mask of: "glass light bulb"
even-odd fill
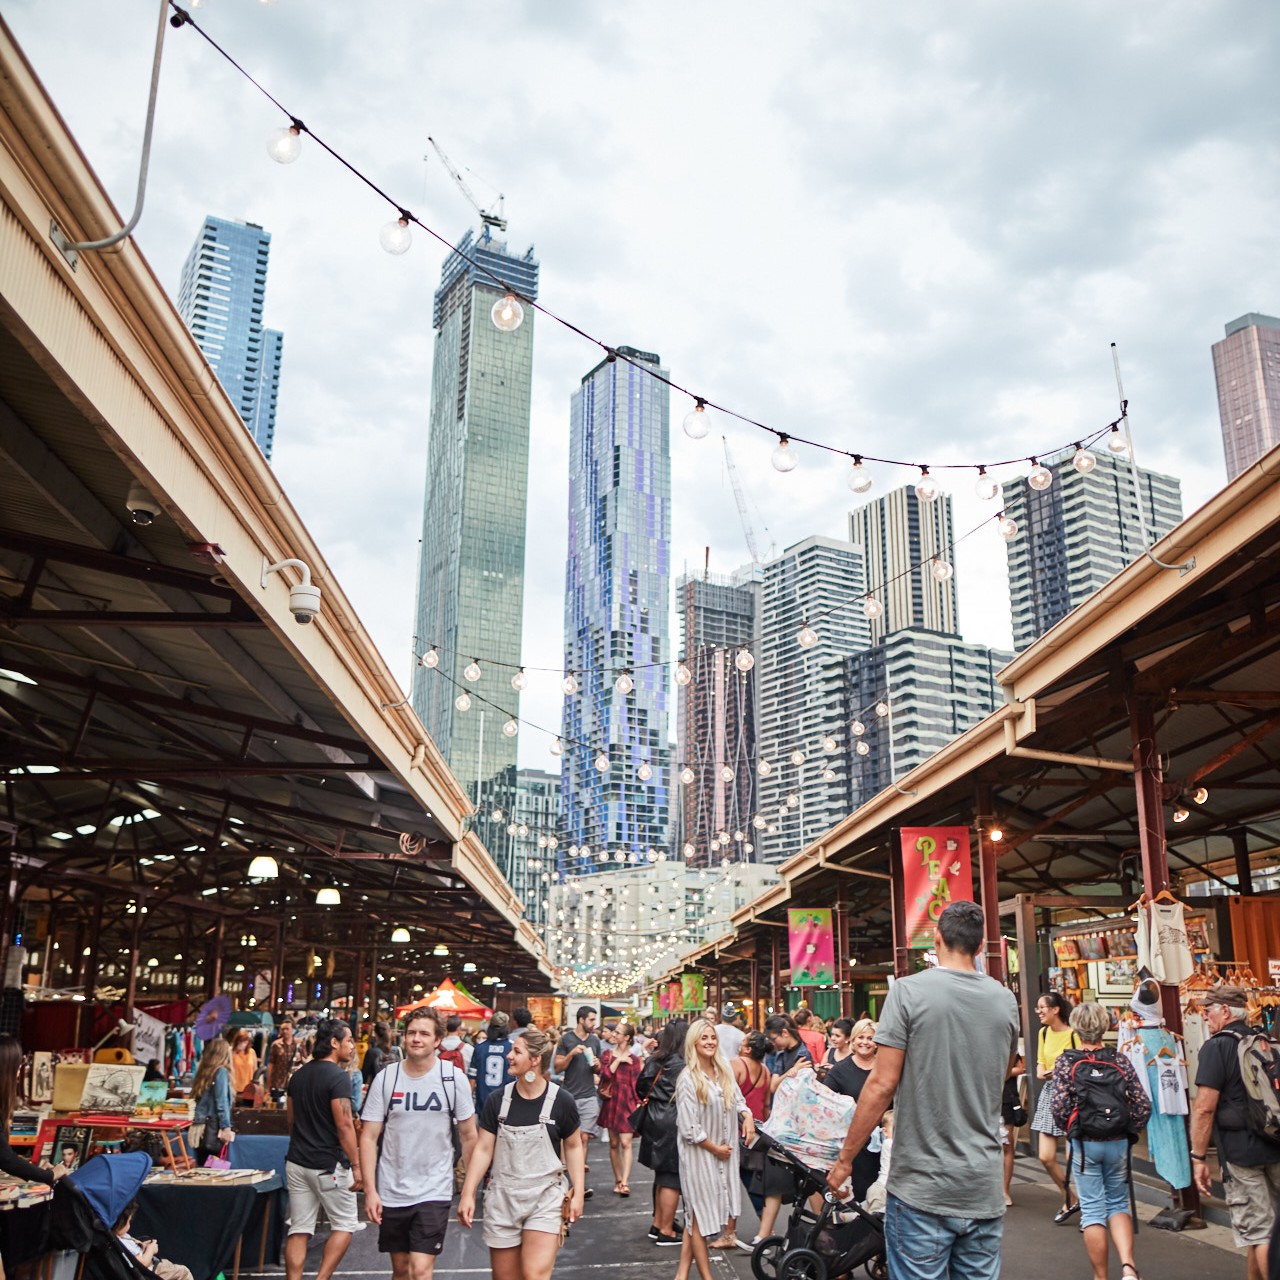
[[[628,673],[624,672],[618,676],[615,682],[615,688],[618,693],[625,696],[631,693],[634,689],[634,681]]]
[[[570,696],[575,695],[580,689],[579,683],[574,674],[570,671],[561,682],[562,689],[565,695]]]
[[[850,726],[852,734],[859,737],[866,733],[866,725],[859,719],[855,719]]]
[[[1043,491],[1049,488],[1053,481],[1053,473],[1041,464],[1036,463],[1031,469],[1028,475],[1028,483],[1031,488],[1037,491]]]
[[[837,748],[837,741],[833,736],[828,735],[823,738],[822,746],[825,753],[833,753]]]
[[[586,858],[591,856],[591,850],[589,846],[584,844],[579,848],[578,852],[581,857]]]
[[[758,762],[757,769],[759,776],[766,777],[770,776],[773,771],[773,767],[770,761],[763,759]]]
[[[680,772],[680,780],[683,785],[693,785],[696,776],[693,769],[686,765]]]
[[[731,766],[725,765],[720,771],[720,778],[726,783],[730,783],[734,780],[735,774]]]
[[[411,246],[412,238],[408,220],[403,218],[399,218],[386,223],[381,228],[379,232],[379,242],[382,248],[391,255],[398,256],[406,252]]]
[[[858,755],[865,756],[869,754],[870,750],[869,744],[861,738],[856,744],[855,750]]]
[[[685,843],[683,847],[683,853],[686,858],[690,858],[694,856],[696,852],[695,847],[692,843]]]
[[[466,666],[463,671],[464,678],[471,682],[478,682],[481,677],[481,671],[479,663],[474,660]]]
[[[1016,522],[1010,518],[1006,517],[1002,517],[997,524],[997,527],[1000,537],[1006,541],[1010,541],[1018,534],[1018,526]]]
[[[1081,447],[1076,450],[1072,460],[1073,466],[1078,473],[1087,475],[1097,466],[1097,456],[1088,449]]]
[[[550,747],[550,751],[553,756],[560,756],[563,750],[563,746],[561,738],[555,737]]]
[[[880,718],[884,718],[888,716],[890,712],[889,704],[884,701],[878,701],[875,707],[875,714]]]
[[[437,647],[433,646],[420,658],[420,664],[425,667],[434,669],[438,667],[440,659]]]
[[[766,828],[767,824],[767,820],[761,815],[757,814],[752,820],[753,827],[758,830],[762,830]]]
[[[735,665],[738,670],[744,673],[748,672],[754,667],[756,659],[752,653],[746,648],[740,648],[735,658]]]
[[[497,822],[501,822],[503,818],[503,811],[500,807],[493,810],[492,817],[493,821]]]
[[[749,855],[753,853],[755,847],[750,841],[743,844],[743,850],[745,854]]]
[[[1118,428],[1113,428],[1107,442],[1108,451],[1117,456],[1128,456],[1129,448],[1125,435]]]
[[[799,807],[799,796],[793,792],[787,795],[786,800],[786,807],[793,809]]]
[[[873,477],[860,460],[854,462],[847,480],[847,485],[852,492],[859,494],[868,492],[873,487]]]
[[[784,436],[780,440],[778,446],[772,451],[771,460],[774,469],[781,473],[791,472],[797,466],[798,460],[796,453],[790,446],[788,438]]]
[[[699,403],[683,420],[683,430],[687,437],[697,440],[705,438],[708,434],[710,429],[710,416],[707,412],[704,404]]]
[[[998,481],[982,470],[975,483],[975,493],[980,500],[986,501],[994,499],[999,493],[1001,487]]]
[[[819,638],[815,631],[806,621],[797,635],[797,642],[801,648],[809,649],[814,647],[818,644]]]
[[[511,686],[518,692],[524,691],[527,687],[528,683],[528,678],[522,666],[511,678]]]
[[[495,327],[503,332],[513,332],[521,326],[524,318],[524,309],[513,293],[509,293],[495,302],[491,311],[491,318]]]
[[[829,783],[836,781],[836,774],[834,770],[828,767],[829,768],[824,769],[822,776],[824,781]]]
[[[867,619],[872,620],[879,618],[884,613],[884,606],[878,599],[873,596],[869,595],[864,598],[862,607],[864,615]]]
[[[688,686],[692,681],[692,672],[685,662],[680,662],[677,666],[675,674],[675,679],[677,684],[682,687]]]
[[[927,503],[935,501],[939,495],[940,489],[936,480],[925,471],[916,483],[915,492],[919,500]]]
[[[465,691],[463,691],[454,699],[454,704],[457,710],[461,712],[465,712],[469,710],[472,704],[471,696]]]
[[[529,829],[526,823],[520,823],[517,827],[517,835],[521,838],[526,838],[529,834]]]
[[[602,751],[596,757],[594,763],[595,768],[601,773],[605,773],[609,770],[611,762],[608,755]]]
[[[719,851],[720,845],[718,838],[713,838],[709,843],[709,848],[712,853]]]
[[[519,728],[517,720],[513,718],[506,720],[502,727],[503,735],[509,738],[516,736]]]
[[[272,159],[281,164],[290,164],[297,160],[301,153],[301,132],[295,126],[287,126],[271,132],[267,141],[267,152]]]
[[[653,768],[646,762],[642,762],[637,771],[637,777],[642,782],[647,782],[651,780],[653,776]]]
[[[796,749],[791,752],[789,757],[792,764],[797,767],[805,763],[806,757],[804,752],[800,749]]]
[[[953,575],[953,567],[950,562],[944,559],[935,559],[932,564],[931,569],[932,575],[935,580],[939,582],[947,582]]]

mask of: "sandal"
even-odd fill
[[[622,1186],[624,1185],[620,1182],[616,1182],[612,1192],[616,1195],[623,1195]]]
[[[736,1235],[729,1234],[725,1234],[708,1243],[708,1249],[727,1250],[736,1249],[738,1246]]]
[[[1054,1216],[1054,1222],[1058,1224],[1064,1224],[1079,1211],[1079,1201],[1064,1207]]]
[[[629,1183],[620,1183],[617,1194],[623,1197],[629,1197],[630,1193]]]
[[[1132,1280],[1142,1280],[1135,1264],[1131,1263],[1122,1263],[1122,1280],[1127,1272],[1132,1275]]]

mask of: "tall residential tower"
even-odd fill
[[[1280,318],[1251,312],[1225,325],[1225,339],[1213,345],[1212,352],[1228,478],[1232,480],[1280,441]]]

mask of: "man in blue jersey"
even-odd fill
[[[492,1015],[486,1033],[486,1039],[475,1048],[467,1074],[474,1084],[476,1112],[480,1112],[490,1094],[503,1087],[513,1079],[507,1059],[511,1046],[508,1015],[500,1010]]]

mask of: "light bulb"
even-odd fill
[[[646,762],[642,762],[637,770],[637,778],[642,782],[647,782],[651,780],[653,776],[653,768]]]
[[[705,438],[709,432],[710,426],[710,417],[706,410],[704,402],[698,401],[693,410],[684,417],[682,426],[684,432],[689,438],[697,440]]]
[[[860,719],[856,719],[850,724],[851,731],[854,736],[862,736],[866,731],[866,726]]]
[[[267,152],[272,159],[281,164],[290,164],[297,160],[301,152],[301,131],[295,126],[290,125],[274,131],[269,135],[267,143]]]
[[[869,744],[862,738],[856,744],[855,749],[856,753],[861,756],[865,756],[869,754],[870,750]]]
[[[1003,829],[997,824],[993,824],[988,833],[988,840],[994,843],[999,843],[1003,841],[1004,835]]]
[[[829,767],[824,769],[822,774],[823,780],[829,783],[835,781],[837,776],[834,770]]]
[[[692,785],[695,780],[695,773],[693,769],[686,765],[680,772],[680,780],[683,785]]]
[[[745,854],[749,855],[754,852],[755,847],[750,841],[743,844],[743,850]]]
[[[719,851],[720,845],[718,838],[713,838],[709,843],[709,848],[710,852],[714,853]]]
[[[948,581],[953,575],[953,566],[947,560],[939,558],[935,558],[932,563],[931,570],[933,578],[940,583]]]
[[[496,808],[493,810],[492,817],[493,821],[501,823],[504,815],[502,808]]]
[[[579,848],[578,852],[581,857],[586,858],[591,857],[591,850],[589,846],[584,844]]]
[[[1209,794],[1208,789],[1202,786],[1195,789],[1191,796],[1192,800],[1198,804],[1203,804],[1207,801]]]
[[[1126,456],[1129,452],[1129,447],[1126,438],[1117,425],[1112,430],[1107,442],[1108,451],[1117,456]]]
[[[692,672],[685,662],[680,662],[677,666],[675,674],[675,679],[677,684],[682,687],[688,686],[692,681]]]
[[[1078,473],[1087,475],[1097,466],[1097,456],[1084,447],[1078,446],[1071,462]]]
[[[379,232],[379,242],[382,248],[391,255],[399,256],[406,252],[411,246],[412,237],[408,221],[404,216],[383,224]]]
[[[630,674],[625,671],[618,676],[615,682],[615,688],[618,693],[625,696],[631,693],[634,689],[634,682]]]
[[[602,751],[595,758],[594,765],[597,771],[604,773],[608,771],[611,763],[608,755]]]
[[[881,617],[884,611],[884,606],[877,598],[872,595],[868,595],[864,598],[862,606],[864,617],[871,621]]]
[[[797,642],[801,648],[808,649],[815,647],[818,644],[819,638],[816,632],[806,621],[797,635]]]
[[[868,492],[873,486],[873,477],[863,464],[861,458],[856,456],[847,481],[848,487],[852,492],[860,494]]]
[[[1186,821],[1190,815],[1188,810],[1180,804],[1173,809],[1172,818],[1175,823],[1181,823]]]
[[[740,648],[735,658],[735,665],[739,671],[745,673],[750,671],[754,666],[756,661],[754,656],[747,648]]]
[[[521,326],[524,318],[524,309],[513,293],[508,292],[505,296],[495,302],[491,310],[491,318],[495,327],[503,332],[513,332]]]
[[[465,712],[469,710],[472,704],[472,700],[469,694],[464,690],[455,698],[454,703],[457,710],[461,712]]]
[[[520,667],[516,673],[511,678],[510,682],[513,689],[519,692],[523,691],[527,688],[528,680],[527,676],[523,667]]]
[[[764,777],[770,776],[773,771],[773,767],[770,761],[766,759],[763,759],[758,762],[757,769],[759,776]]]
[[[822,747],[824,751],[829,754],[836,751],[838,745],[836,739],[832,735],[828,735],[823,738]]]
[[[994,499],[1000,493],[1000,484],[996,479],[987,474],[985,467],[979,466],[978,475],[975,485],[975,493],[980,500],[986,501]]]
[[[463,674],[465,679],[471,682],[478,682],[481,677],[481,670],[477,661],[473,660],[463,669]]]
[[[420,665],[433,669],[438,667],[440,659],[437,647],[433,646],[420,658]]]
[[[878,701],[875,707],[875,713],[877,717],[884,718],[888,716],[890,712],[889,704],[884,701]]]
[[[798,459],[794,451],[789,444],[789,438],[783,434],[779,439],[779,444],[772,452],[771,459],[774,469],[781,473],[788,473],[795,469]]]
[[[1049,488],[1053,481],[1053,473],[1041,464],[1033,460],[1033,465],[1028,475],[1027,481],[1030,487],[1037,491],[1043,491]]]
[[[504,736],[511,738],[517,735],[519,726],[516,718],[510,718],[503,724],[502,729]]]
[[[792,764],[797,767],[805,763],[806,757],[804,752],[800,749],[796,749],[791,752],[789,757]]]
[[[720,770],[720,778],[726,783],[731,783],[735,776],[733,768],[727,765]]]
[[[1006,517],[1002,517],[998,522],[997,529],[1001,538],[1006,541],[1010,541],[1018,534],[1018,526],[1016,522],[1010,518]]]
[[[930,475],[927,467],[921,467],[921,478],[916,482],[915,493],[920,501],[928,503],[937,499],[940,491],[937,481]]]
[[[575,695],[579,690],[579,683],[573,672],[569,672],[561,682],[562,691],[568,696]]]
[[[563,746],[561,738],[555,737],[550,747],[550,753],[554,756],[560,756],[563,750]]]
[[[517,835],[521,838],[526,838],[529,834],[529,829],[526,823],[520,823],[517,827]]]
[[[796,793],[792,792],[787,795],[786,800],[786,807],[793,809],[798,807],[800,802],[799,797]]]
[[[767,826],[767,820],[761,815],[758,814],[753,818],[752,823],[753,827],[758,830],[764,830]]]

